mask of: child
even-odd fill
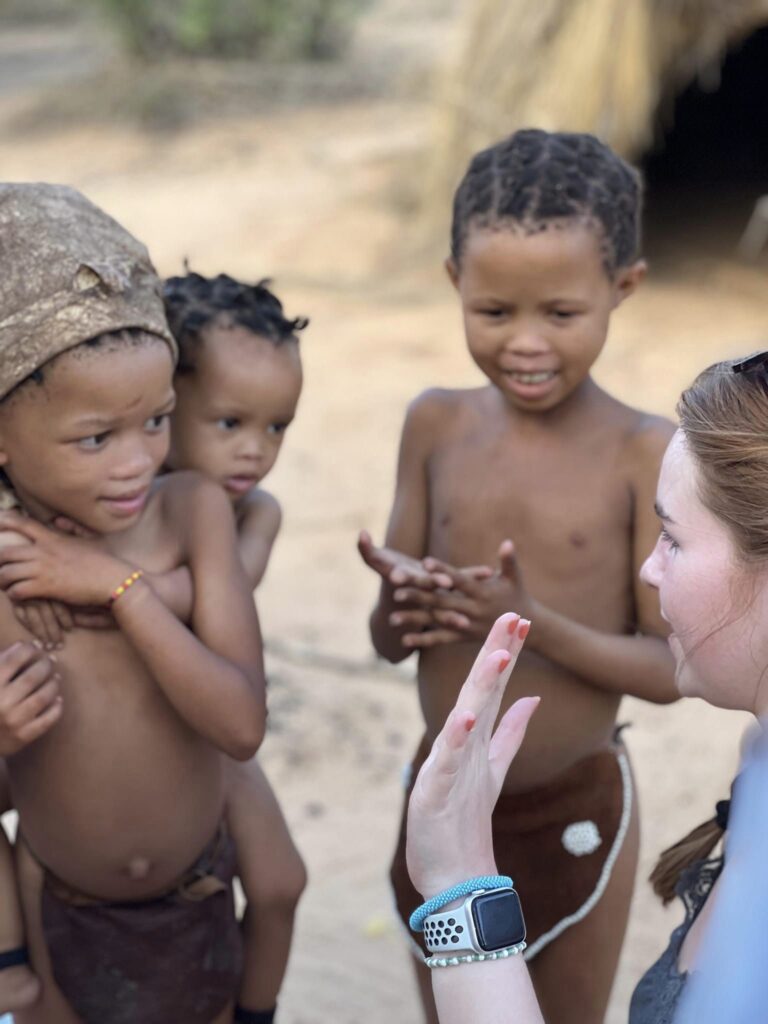
[[[475,156],[455,196],[448,274],[461,301],[469,353],[489,381],[484,387],[458,391],[430,390],[412,403],[403,431],[394,504],[383,550],[361,534],[360,553],[384,579],[370,629],[379,654],[395,662],[419,649],[418,687],[427,730],[413,765],[413,777],[439,732],[492,621],[509,609],[534,622],[508,698],[533,693],[543,698],[522,753],[508,775],[494,818],[496,853],[501,871],[512,875],[526,907],[531,972],[549,1024],[597,1024],[603,1020],[627,920],[638,849],[637,812],[626,753],[613,730],[622,693],[662,702],[675,700],[672,663],[655,594],[636,583],[638,569],[655,542],[654,487],[671,424],[621,404],[596,385],[589,373],[605,342],[611,312],[638,287],[646,268],[637,256],[640,186],[636,173],[591,135],[522,131]],[[391,873],[403,920],[421,901],[407,878],[403,827]],[[429,1021],[435,1021],[427,970],[418,970]]]
[[[171,422],[171,446],[166,466],[174,470],[195,469],[217,481],[229,495],[236,518],[240,557],[254,589],[263,577],[281,519],[280,504],[259,485],[275,463],[289,424],[293,421],[303,382],[297,334],[308,321],[284,318],[282,305],[263,282],[251,287],[222,274],[212,279],[192,273],[166,280],[164,292],[168,320],[181,352],[174,385],[178,401]],[[265,775],[255,759],[245,765],[228,762],[228,813],[238,855],[238,867],[248,904],[244,918],[244,972],[235,1021],[270,1024],[289,957],[295,911],[306,882],[305,869]]]
[[[6,762],[20,823],[19,879],[31,960],[43,990],[34,1007],[16,1012],[18,1024],[224,1022],[230,1020],[240,972],[240,939],[231,890],[235,854],[224,821],[225,796],[222,752],[242,761],[252,757],[263,736],[265,709],[260,636],[250,585],[241,566],[230,505],[219,487],[192,473],[153,479],[167,455],[176,346],[165,321],[158,281],[144,247],[72,189],[43,185],[9,185],[0,187],[0,223],[5,258],[0,304],[0,465],[24,513],[2,513],[0,529],[18,532],[27,541],[0,552],[0,649],[28,636],[14,616],[10,600],[49,599],[77,607],[110,607],[116,630],[73,630],[56,658],[61,710],[41,737],[22,745]],[[184,626],[157,594],[154,580],[187,565],[195,594]],[[61,515],[88,532],[89,538],[67,536],[47,526]],[[0,702],[0,736],[10,730],[15,716]]]

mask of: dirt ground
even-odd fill
[[[295,949],[281,1004],[282,1024],[416,1024],[420,1020],[406,954],[391,908],[385,873],[399,815],[401,770],[420,730],[411,665],[395,669],[376,664],[367,639],[366,617],[375,595],[375,581],[356,558],[355,535],[362,526],[381,536],[391,496],[398,435],[406,402],[426,385],[468,385],[479,378],[464,349],[457,305],[440,271],[439,254],[419,255],[411,243],[406,199],[432,127],[424,69],[449,36],[439,4],[389,1],[367,15],[353,53],[357,69],[401,62],[406,76],[390,74],[392,84],[308,104],[253,104],[254,110],[203,118],[167,135],[101,119],[19,130],[20,113],[50,96],[50,84],[33,77],[17,88],[0,78],[0,177],[4,180],[49,180],[73,183],[147,242],[161,272],[178,272],[185,257],[200,272],[228,271],[246,278],[273,277],[290,313],[312,316],[302,344],[306,368],[306,395],[269,484],[285,507],[284,528],[258,602],[264,626],[270,681],[271,728],[262,757],[310,869],[311,882],[300,911]],[[608,345],[596,368],[597,379],[624,400],[670,416],[680,390],[704,364],[763,345],[768,332],[764,271],[688,253],[653,270],[644,289],[617,313]],[[642,861],[633,915],[607,1024],[624,1024],[633,983],[663,947],[680,911],[662,911],[644,880],[657,851],[710,814],[715,800],[726,794],[746,718],[687,701],[663,709],[627,699],[621,717],[634,723],[627,737],[637,774],[643,819]],[[61,88],[82,89],[83,68],[99,65],[91,50],[72,57],[80,43],[58,33],[49,43],[62,57]],[[18,55],[41,42],[39,35],[1,33],[0,47]]]

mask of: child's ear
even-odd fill
[[[445,270],[454,288],[458,291],[459,281],[459,269],[452,257],[447,257],[444,263]]]
[[[644,259],[639,259],[629,266],[621,269],[617,272],[614,285],[615,289],[615,295],[614,308],[621,304],[624,300],[634,293],[646,276],[648,268],[647,263]]]

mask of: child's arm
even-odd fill
[[[474,578],[465,570],[458,570],[435,559],[424,559],[426,568],[452,576],[452,589],[427,593],[408,586],[397,590],[398,605],[409,603],[433,614],[440,609],[451,609],[458,618],[451,628],[434,629],[424,633],[414,632],[412,625],[420,623],[412,611],[402,615],[412,626],[404,632],[402,643],[412,650],[483,636],[496,616],[512,609],[533,622],[527,647],[579,675],[601,689],[626,694],[659,703],[675,701],[679,696],[674,681],[674,661],[665,639],[668,630],[660,615],[657,594],[639,580],[640,567],[655,543],[659,528],[653,507],[659,464],[674,427],[666,421],[654,418],[651,426],[636,433],[628,443],[625,458],[633,494],[633,582],[636,632],[629,634],[606,633],[579,623],[537,601],[526,589],[511,540],[503,541],[499,553],[499,570],[486,580]]]
[[[253,589],[259,585],[266,571],[273,546],[281,525],[282,513],[279,503],[272,495],[264,491],[259,492],[250,500],[242,516],[238,531],[238,546],[241,561]]]
[[[383,577],[378,600],[370,618],[371,637],[376,651],[390,662],[399,662],[411,654],[411,649],[402,645],[402,637],[409,627],[397,624],[397,614],[407,607],[394,601],[395,580],[399,585],[413,580],[420,574],[425,578],[419,581],[420,586],[435,586],[418,563],[425,551],[428,527],[428,488],[427,465],[438,425],[439,401],[434,392],[425,392],[412,403],[407,413],[400,444],[395,495],[386,535],[385,548],[375,548],[366,532],[360,535],[359,549],[366,563]]]
[[[140,579],[111,605],[117,624],[137,650],[153,677],[182,718],[193,728],[230,756],[244,761],[253,755],[262,739],[266,715],[260,633],[251,591],[239,560],[234,522],[227,497],[216,485],[190,475],[180,474],[163,496],[173,522],[185,535],[188,559],[196,590],[191,631],[178,621],[149,585]],[[38,523],[5,512],[0,522],[23,533],[33,543],[3,553],[5,564],[0,567],[0,584],[13,598],[52,596],[71,604],[106,605],[115,589],[135,568],[84,541],[55,534]]]

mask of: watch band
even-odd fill
[[[470,953],[485,954],[521,943],[525,940],[525,926],[517,892],[510,886],[495,889],[475,891],[458,907],[449,910],[445,909],[427,916],[424,922],[424,938],[428,952],[453,957]]]

